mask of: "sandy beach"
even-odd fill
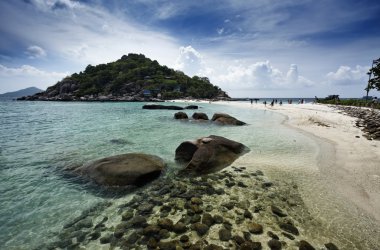
[[[321,174],[330,180],[336,192],[345,197],[354,204],[367,212],[380,222],[380,188],[380,140],[369,140],[362,136],[363,132],[359,128],[355,127],[356,118],[350,117],[331,107],[325,105],[313,104],[276,105],[272,107],[261,104],[237,103],[230,102],[227,104],[256,109],[266,109],[271,111],[280,113],[286,116],[285,124],[292,127],[303,131],[312,136],[323,140],[333,146],[335,161],[326,166],[322,155],[320,155],[321,159],[319,170]]]
[[[344,234],[349,237],[367,238],[375,236],[377,240],[380,235],[380,164],[380,140],[369,140],[364,137],[361,129],[355,126],[356,118],[349,116],[330,106],[310,103],[309,104],[277,105],[273,106],[260,104],[254,104],[239,102],[221,102],[220,104],[234,105],[243,108],[266,110],[279,113],[285,116],[284,125],[297,130],[316,141],[319,146],[317,154],[317,167],[312,174],[307,170],[300,170],[298,175],[293,172],[290,176],[299,181],[301,191],[303,188],[303,199],[309,211],[314,217],[318,217],[330,230]]]

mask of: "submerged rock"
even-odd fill
[[[211,172],[225,167],[231,164],[235,160],[243,153],[249,149],[246,146],[238,142],[230,140],[226,138],[220,136],[210,135],[210,136],[197,139],[196,141],[187,141],[182,143],[177,147],[176,152],[175,159],[180,162],[188,163],[184,170],[188,170],[198,172]]]
[[[262,234],[263,232],[263,226],[257,223],[253,222],[249,224],[248,227],[249,232],[253,233],[254,234]]]
[[[219,233],[219,239],[222,241],[229,241],[231,238],[231,231],[224,228],[222,228],[221,230],[220,228],[218,235]]]
[[[315,249],[311,244],[304,240],[301,240],[299,243],[299,250],[315,250]]]
[[[299,235],[299,231],[298,230],[295,226],[289,223],[280,223],[279,226],[281,229],[285,231],[294,235]]]
[[[84,176],[92,180],[101,185],[110,186],[143,185],[158,177],[165,168],[165,164],[163,160],[157,156],[137,153],[130,153],[128,154],[118,155],[105,158],[88,163],[74,170],[74,173]]]
[[[268,246],[269,246],[271,250],[278,250],[282,249],[282,245],[280,241],[276,239],[270,239],[272,240],[268,241]]]

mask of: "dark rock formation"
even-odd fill
[[[74,173],[81,175],[90,179],[101,185],[110,186],[143,185],[152,180],[158,177],[165,168],[165,164],[162,159],[156,156],[136,153],[130,153],[128,154],[118,155],[105,158],[88,163],[74,170]]]
[[[159,109],[176,110],[183,110],[184,108],[182,107],[170,105],[164,105],[152,104],[148,104],[141,107],[144,109],[152,109],[154,110]]]
[[[208,116],[207,115],[207,114],[199,112],[195,112],[192,116],[193,119],[198,120],[209,120]]]
[[[230,125],[241,126],[247,124],[227,114],[221,113],[215,113],[212,118],[211,120],[221,125]]]
[[[186,113],[184,112],[178,112],[174,114],[174,118],[177,119],[188,119],[188,117]]]
[[[336,106],[335,108],[340,110],[346,114],[359,119],[356,122],[356,126],[360,128],[361,128],[364,133],[364,137],[365,137],[370,140],[374,139],[379,140],[380,140],[380,112],[379,110],[363,108],[349,107],[340,106]]]
[[[214,171],[219,170],[231,164],[235,160],[243,153],[249,149],[246,146],[238,142],[230,140],[220,136],[210,135],[210,136],[197,139],[196,141],[187,141],[182,143],[178,146],[176,150],[176,154],[175,158],[178,162],[187,163],[187,164],[184,170],[188,170],[199,173],[205,173]]]
[[[185,107],[183,108],[185,109],[198,109],[198,106],[196,105],[189,105]]]

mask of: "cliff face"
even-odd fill
[[[191,78],[180,71],[176,71],[165,66],[161,66],[157,61],[153,61],[140,54],[129,54],[123,56],[117,61],[105,64],[101,64],[96,66],[88,65],[84,71],[79,73],[75,73],[63,79],[53,86],[49,87],[46,91],[35,95],[21,98],[21,100],[90,100],[96,100],[103,101],[108,100],[133,101],[156,100],[191,97],[196,98],[221,99],[229,98],[227,94],[218,87],[211,84],[208,78],[195,76]]]

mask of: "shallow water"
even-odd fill
[[[243,109],[212,104],[200,104],[201,108],[198,112],[205,112],[210,118],[214,112],[226,112],[250,124],[242,127],[223,127],[208,123],[184,122],[173,120],[173,114],[177,111],[165,110],[141,110],[143,103],[74,103],[52,102],[0,102],[0,204],[0,249],[29,249],[49,240],[61,229],[63,225],[81,214],[83,210],[90,208],[100,202],[107,200],[113,201],[118,198],[107,198],[98,194],[81,183],[71,181],[62,175],[62,168],[107,156],[131,152],[142,152],[159,156],[164,159],[172,170],[179,169],[174,160],[174,153],[177,146],[183,141],[213,134],[223,136],[243,143],[251,149],[250,155],[262,163],[266,159],[283,164],[307,163],[311,165],[315,162],[315,143],[304,135],[280,125],[284,117],[271,112]],[[187,109],[186,113],[190,116],[195,111]]]

